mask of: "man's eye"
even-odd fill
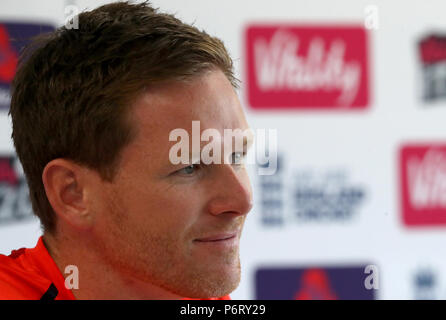
[[[198,164],[193,164],[191,165],[190,165],[177,171],[180,174],[187,175],[191,175],[196,172],[199,166]]]
[[[244,152],[233,152],[231,156],[231,163],[236,165],[240,165],[243,164],[244,156],[247,154]]]

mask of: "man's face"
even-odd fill
[[[223,137],[224,129],[249,129],[238,98],[230,83],[221,71],[213,70],[186,83],[179,82],[152,88],[137,100],[131,111],[134,125],[138,132],[136,137],[122,152],[122,159],[116,176],[112,183],[103,182],[98,189],[99,198],[93,209],[96,214],[94,232],[95,240],[101,248],[100,252],[110,266],[133,281],[152,284],[184,297],[202,298],[223,296],[233,291],[238,285],[240,278],[239,239],[245,218],[252,205],[252,194],[248,176],[243,165],[231,164],[202,164],[192,167],[187,164],[173,165],[169,159],[169,150],[177,141],[169,141],[169,133],[175,128],[184,128],[192,138],[192,121],[199,120],[201,132],[208,128],[217,129]],[[222,139],[222,146],[228,144]],[[232,239],[222,240],[233,235]]]

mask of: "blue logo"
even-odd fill
[[[18,222],[33,217],[31,205],[29,198],[29,189],[20,163],[18,159],[14,157],[4,157],[0,157],[0,224],[4,224]]]
[[[53,31],[55,28],[49,25],[22,23],[0,23],[0,109],[9,109],[10,101],[10,85],[14,77],[17,67],[19,56],[22,50],[30,41],[34,37],[40,34]]]
[[[368,275],[365,271],[366,265],[362,266],[326,267],[288,268],[263,268],[256,271],[256,299],[275,300],[374,300],[376,290],[368,288],[366,284]]]

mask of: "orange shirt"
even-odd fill
[[[43,238],[39,237],[36,247],[30,249],[24,248],[13,250],[9,256],[0,255],[0,300],[74,300],[75,298],[72,292],[65,287],[65,280],[51,256],[49,254],[43,242]],[[208,300],[229,300],[230,296],[225,296],[220,298],[211,298]]]
[[[38,299],[59,300],[74,300],[75,298],[71,291],[65,287],[65,280],[54,261],[49,254],[43,242],[42,237],[40,237],[35,248],[30,249],[24,248],[17,250],[13,250],[9,256],[0,255],[0,299],[19,299],[34,300]]]

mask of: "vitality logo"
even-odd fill
[[[311,109],[317,108],[332,109],[363,109],[367,107],[369,102],[369,82],[367,32],[362,26],[293,26],[281,25],[269,26],[255,25],[247,28],[246,33],[246,56],[248,96],[249,103],[254,109],[279,107],[284,108]]]
[[[446,225],[446,144],[442,145],[436,144],[421,144],[419,145],[407,145],[402,147],[400,151],[400,160],[399,158],[401,185],[401,204],[403,221],[407,226],[428,225]]]

